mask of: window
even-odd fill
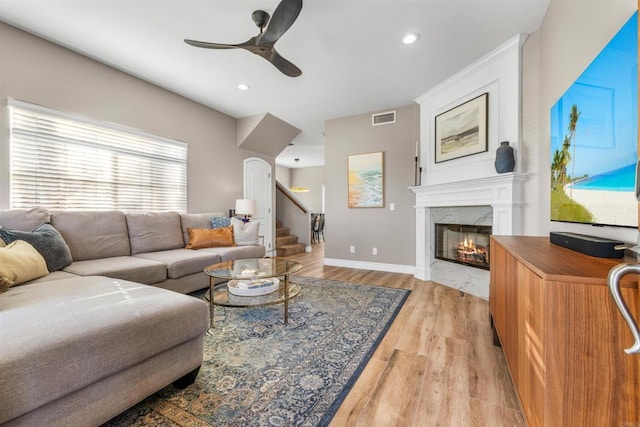
[[[187,144],[143,133],[115,125],[84,120],[38,106],[10,99],[10,194],[12,208],[25,208],[40,206],[51,209],[67,209],[145,211],[186,211],[186,178]]]

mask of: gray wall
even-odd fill
[[[635,242],[637,232],[631,229],[608,227],[594,227],[585,225],[550,222],[550,109],[574,81],[637,9],[637,0],[564,1],[552,0],[540,30],[529,36],[523,50],[523,74],[522,93],[523,113],[522,122],[523,126],[522,163],[528,176],[525,187],[524,233],[528,235],[548,235],[549,231],[568,231],[619,239],[629,242]]]
[[[403,265],[415,265],[415,218],[413,193],[407,189],[414,184],[414,162],[416,142],[419,134],[418,107],[416,104],[397,108],[397,123],[379,126],[371,126],[371,113],[327,121],[325,127],[325,141],[326,229],[325,258]],[[347,155],[384,151],[384,176],[385,208],[347,208]],[[353,255],[349,251],[351,244],[357,248]],[[395,203],[395,212],[389,209],[389,203]],[[372,255],[372,247],[378,248],[378,255]]]
[[[300,193],[296,193],[296,197],[302,201],[308,209],[315,213],[319,213],[323,212],[322,199],[322,189],[325,183],[324,166],[315,167],[295,168],[291,169],[291,186],[310,188],[308,192]]]
[[[283,166],[276,166],[276,170],[275,174],[277,180],[287,188],[291,186],[291,169]]]
[[[235,199],[242,197],[242,160],[258,154],[236,148],[236,119],[56,45],[0,22],[0,210],[9,208],[9,132],[7,98],[13,98],[96,120],[115,123],[153,134],[189,143],[188,158],[188,212],[226,211],[234,206]],[[257,155],[274,165],[274,159]]]

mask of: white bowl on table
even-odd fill
[[[254,296],[265,295],[277,291],[279,288],[279,278],[270,278],[268,279],[246,280],[230,280],[227,285],[229,293],[239,296]]]

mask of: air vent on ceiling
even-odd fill
[[[372,114],[372,126],[375,126],[387,124],[391,124],[396,122],[396,110],[387,112]]]

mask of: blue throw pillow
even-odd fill
[[[212,228],[216,229],[217,228],[229,227],[231,224],[231,218],[214,216],[215,217],[211,217],[211,222]]]
[[[42,256],[46,262],[48,271],[51,272],[59,270],[72,263],[72,257],[69,248],[61,235],[52,225],[44,223],[30,232],[15,230],[11,230],[0,228],[0,238],[8,244],[18,240],[22,240],[27,242],[33,246]]]

